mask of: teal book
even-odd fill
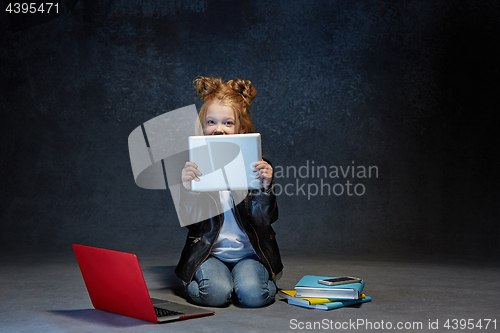
[[[359,299],[364,287],[364,279],[359,282],[338,285],[330,286],[323,285],[318,283],[318,280],[330,279],[331,277],[305,275],[295,286],[296,293],[295,297],[308,298],[327,298],[341,300],[357,300]]]

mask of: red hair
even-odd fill
[[[251,102],[257,96],[257,91],[250,81],[242,79],[236,79],[225,82],[219,77],[200,77],[194,80],[193,85],[196,90],[196,96],[204,102],[199,113],[199,118],[200,124],[204,124],[207,110],[211,104],[216,103],[232,107],[235,113],[236,121],[240,133],[250,133],[254,132],[251,116],[249,110]]]

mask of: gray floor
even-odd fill
[[[215,309],[216,314],[208,317],[164,324],[154,324],[93,309],[87,294],[79,269],[71,251],[64,253],[17,255],[1,255],[0,266],[0,332],[241,332],[341,331],[336,326],[358,323],[359,326],[348,326],[349,331],[461,331],[459,321],[455,330],[448,330],[443,326],[449,318],[451,326],[454,320],[472,320],[466,324],[482,322],[484,331],[486,319],[497,320],[495,329],[500,329],[500,310],[498,286],[500,279],[500,268],[498,263],[473,260],[460,262],[441,259],[400,260],[363,257],[313,256],[284,253],[285,273],[279,284],[282,289],[293,288],[294,284],[305,274],[324,275],[350,275],[362,277],[366,282],[365,293],[373,298],[372,302],[360,306],[327,311],[305,309],[289,305],[278,298],[274,304],[261,309],[247,309],[232,305],[226,308]],[[177,255],[156,255],[138,254],[145,278],[152,296],[182,302],[182,289],[173,272]],[[429,330],[429,323],[438,320],[439,330]],[[398,322],[415,328],[397,330]],[[495,331],[492,321],[486,331]],[[476,328],[464,331],[480,331]],[[392,330],[386,329],[392,324]]]

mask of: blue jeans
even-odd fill
[[[193,280],[187,287],[187,292],[190,298],[199,305],[215,307],[225,305],[229,303],[233,290],[233,284],[236,297],[241,304],[250,307],[260,307],[271,303],[274,299],[277,289],[275,283],[269,279],[269,274],[267,270],[255,255],[243,259],[235,264],[225,263],[214,257],[210,257],[199,267],[194,276]]]

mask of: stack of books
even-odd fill
[[[288,303],[293,305],[316,309],[329,310],[371,301],[371,297],[362,294],[364,286],[364,280],[352,283],[329,286],[317,283],[320,280],[332,279],[329,277],[306,275],[297,283],[294,290],[281,290],[286,295]]]

